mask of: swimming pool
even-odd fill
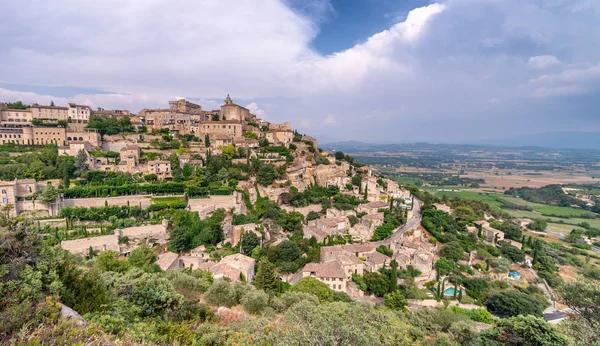
[[[519,279],[521,275],[518,272],[514,271],[510,271],[509,274],[510,277],[518,279],[518,277]]]
[[[451,296],[453,296],[455,292],[455,288],[453,287],[451,287],[444,290],[444,295]]]

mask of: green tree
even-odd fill
[[[251,254],[253,249],[258,246],[260,245],[260,240],[258,236],[253,232],[244,232],[242,236],[241,243],[241,250],[242,248],[244,254],[249,255]]]
[[[536,346],[545,345],[549,346],[558,345],[573,345],[573,341],[561,333],[557,329],[542,318],[533,316],[518,316],[510,318],[498,320],[492,328],[486,329],[479,334],[479,339],[482,345],[498,345],[521,346]]]
[[[560,300],[570,308],[578,318],[585,322],[590,333],[596,336],[596,339],[600,338],[600,283],[595,280],[591,280],[583,278],[579,278],[578,280],[564,283],[559,287],[557,291]]]
[[[547,221],[541,218],[536,218],[529,224],[528,224],[527,228],[528,228],[535,231],[544,232],[547,228]]]
[[[131,251],[127,259],[130,265],[135,267],[142,268],[146,268],[153,264],[157,259],[157,257],[149,246],[143,243],[141,246]]]
[[[104,251],[95,257],[95,262],[98,268],[103,271],[110,271],[115,272],[122,273],[126,272],[129,268],[129,263],[125,260],[119,260],[119,253],[115,251]]]
[[[230,307],[236,304],[237,300],[236,293],[232,285],[230,285],[227,281],[223,280],[216,280],[207,291],[204,295],[204,299],[208,304],[216,306],[223,306]]]
[[[298,280],[297,283],[292,286],[290,290],[293,292],[301,292],[308,293],[314,295],[318,298],[320,302],[329,302],[333,301],[333,292],[327,285],[315,278],[309,277],[305,277]]]
[[[444,248],[441,251],[441,256],[454,261],[458,261],[463,259],[465,254],[465,253],[460,243],[456,242],[452,242],[445,244]]]
[[[205,147],[208,147],[206,148],[210,147],[210,138],[208,134],[206,134],[205,137],[204,141],[205,145]]]
[[[399,292],[395,291],[390,293],[385,294],[384,299],[384,305],[391,309],[396,310],[402,310],[407,305],[407,301],[405,297]]]
[[[53,212],[54,208],[53,207],[59,194],[57,189],[53,186],[51,182],[48,182],[46,187],[42,192],[40,198],[41,203],[46,206],[50,208],[51,208],[51,215],[53,215]]]
[[[275,266],[266,258],[262,258],[259,262],[257,271],[255,277],[254,275],[253,283],[255,287],[264,291],[270,294],[274,293],[277,289],[279,285],[279,279],[275,272]]]
[[[487,298],[486,305],[490,312],[501,316],[508,317],[520,315],[526,315],[543,316],[543,312],[548,303],[544,297],[525,293],[517,291],[504,291]]]
[[[363,276],[368,288],[368,291],[379,297],[383,297],[389,290],[389,286],[390,284],[387,277],[382,274],[374,272],[370,272],[363,275]]]
[[[131,293],[131,302],[140,308],[142,317],[151,317],[160,315],[178,309],[183,302],[183,296],[177,293],[169,280],[156,274],[150,274],[146,273],[139,279],[133,287]]]
[[[269,301],[269,295],[261,290],[252,290],[247,292],[240,301],[246,312],[253,314],[261,314],[268,305]]]
[[[454,269],[456,264],[452,261],[444,258],[440,258],[436,263],[435,266],[439,275],[447,275],[451,273]]]
[[[288,240],[281,242],[277,247],[277,256],[279,261],[286,262],[292,262],[296,260],[300,255],[300,250],[295,242]]]
[[[75,168],[75,173],[76,175],[80,175],[84,172],[89,170],[89,166],[87,162],[87,155],[84,150],[80,150],[77,154],[74,164]]]
[[[257,174],[257,180],[260,185],[267,186],[271,185],[275,179],[276,175],[276,173],[273,165],[269,164],[265,165],[263,165],[259,170]]]
[[[389,293],[396,292],[398,287],[397,288],[398,270],[398,264],[396,260],[392,260],[390,264],[390,269],[391,271],[390,278]]]

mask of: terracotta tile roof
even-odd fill
[[[166,252],[166,253],[159,255],[159,257],[156,263],[162,270],[166,270],[178,259],[179,255],[175,253],[171,252]]]
[[[315,273],[314,277],[321,278],[319,277],[334,278],[340,278],[345,279],[345,274],[341,264],[336,260],[323,263],[307,263],[301,272],[306,272]]]

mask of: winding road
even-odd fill
[[[422,218],[420,203],[416,198],[414,198],[413,205],[413,214],[412,218],[408,220],[406,224],[402,226],[388,238],[373,243],[375,246],[384,245],[388,247],[395,241],[399,239],[403,233],[411,229],[417,228],[421,224]]]

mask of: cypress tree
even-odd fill
[[[397,277],[398,264],[396,260],[392,260],[390,264],[391,268],[391,273],[389,289],[389,293],[395,292],[397,289],[397,281],[398,275]]]
[[[458,297],[458,301],[461,302],[462,302],[462,289],[460,289],[459,292]]]
[[[275,266],[266,258],[262,258],[259,263],[257,272],[254,278],[253,283],[256,288],[261,289],[268,293],[268,294],[272,294],[278,287],[278,278],[275,272]]]

